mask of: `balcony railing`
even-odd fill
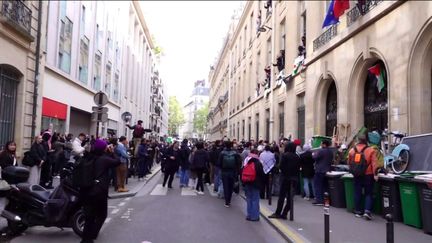
[[[31,29],[32,11],[25,5],[23,1],[11,0],[3,0],[1,6],[1,16],[0,16],[2,20],[10,25],[18,31],[33,39],[31,35]]]
[[[365,1],[365,4],[361,5],[358,5],[347,12],[347,26],[349,26],[353,24],[355,22],[362,16],[369,12],[371,10],[376,6],[382,2],[384,1],[382,0],[368,0],[370,1]]]
[[[337,25],[332,25],[330,28],[323,33],[317,38],[313,41],[313,51],[315,51],[326,44],[337,35]]]

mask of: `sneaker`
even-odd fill
[[[200,195],[204,195],[204,192],[200,191],[196,192]]]
[[[355,213],[355,217],[360,218],[362,217],[362,214],[360,213]]]
[[[324,206],[324,204],[322,203],[317,202],[313,202],[312,205],[315,206]]]
[[[227,208],[229,208],[231,206],[228,204],[223,205]]]
[[[198,194],[200,193],[200,191],[196,190],[193,191]]]
[[[372,217],[370,213],[364,213],[363,216],[364,219],[368,220],[372,220]]]
[[[309,201],[311,199],[309,197],[305,197],[302,199]]]

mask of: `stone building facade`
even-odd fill
[[[358,6],[356,1],[350,1],[350,8],[340,17],[338,25],[322,28],[330,1],[252,1],[247,3],[241,16],[230,32],[219,59],[208,76],[211,84],[210,99],[210,115],[211,139],[218,139],[225,135],[231,138],[277,140],[280,136],[300,138],[303,143],[315,135],[329,135],[338,134],[339,141],[344,142],[361,127],[395,130],[412,135],[432,132],[432,94],[431,90],[432,50],[432,3],[427,1],[388,1],[374,0]],[[279,86],[276,81],[280,72],[274,65],[280,50],[284,50],[285,63],[284,67],[285,81]],[[379,89],[376,78],[367,70],[378,66],[384,72],[384,86]],[[270,87],[265,91],[262,86],[266,79],[265,67],[269,67]],[[299,46],[303,46],[304,50],[299,52]]]

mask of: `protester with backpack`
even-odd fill
[[[109,182],[110,182],[109,169],[118,166],[121,162],[115,155],[113,145],[107,146],[106,142],[97,138],[92,146],[92,151],[89,155],[93,157],[93,166],[89,168],[93,168],[93,173],[84,173],[88,175],[93,175],[93,178],[82,178],[85,176],[81,176],[81,179],[88,181],[89,180],[94,182],[87,187],[82,188],[80,191],[82,197],[85,219],[85,221],[82,238],[82,243],[92,242],[96,239],[101,228],[107,216],[108,204],[107,205]],[[84,183],[88,185],[88,182]]]
[[[354,191],[355,213],[356,217],[363,217],[368,220],[372,219],[371,213],[373,205],[373,196],[374,180],[378,180],[378,174],[377,176],[378,166],[376,151],[373,148],[368,146],[367,141],[367,133],[358,136],[358,143],[350,150],[349,155],[348,162],[350,170],[354,177]],[[365,197],[364,214],[362,211],[361,203],[363,190],[364,190]]]
[[[237,180],[237,179],[241,165],[241,160],[240,156],[236,151],[232,149],[233,145],[232,141],[225,141],[225,149],[221,153],[219,157],[218,162],[221,166],[221,174],[223,186],[225,202],[225,207],[230,207],[232,194],[234,188],[234,184]]]
[[[289,142],[285,147],[285,151],[281,156],[280,163],[279,167],[281,171],[281,181],[277,206],[276,212],[268,217],[271,218],[278,218],[287,219],[287,215],[291,207],[291,202],[290,197],[293,189],[298,180],[300,171],[300,159],[296,152],[296,146],[293,142]],[[284,208],[284,203],[286,200],[285,206]]]
[[[259,216],[260,208],[259,210],[260,190],[262,187],[264,175],[263,167],[261,163],[259,158],[257,149],[252,149],[248,155],[243,163],[244,165],[241,176],[241,180],[244,186],[245,193],[247,205],[247,215],[246,220],[251,221],[259,221]]]

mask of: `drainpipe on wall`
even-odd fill
[[[273,59],[275,52],[276,29],[275,22],[276,12],[275,5],[275,1],[272,1],[272,7],[271,5],[272,13],[272,17],[271,15],[272,21],[271,44],[271,61],[270,66],[271,70],[270,83],[270,99],[269,130],[269,135],[268,133],[269,138],[269,142],[272,142],[274,139],[274,131],[273,133],[274,125],[274,109],[273,105],[274,101],[274,94],[275,90],[273,88],[273,84],[275,80],[274,76],[274,72]]]
[[[31,137],[35,136],[37,112],[37,103],[38,93],[39,79],[40,75],[39,75],[40,53],[41,36],[42,14],[42,1],[39,1],[38,10],[38,23],[36,48],[36,52],[35,73],[34,80],[33,101],[32,120],[32,124]]]

